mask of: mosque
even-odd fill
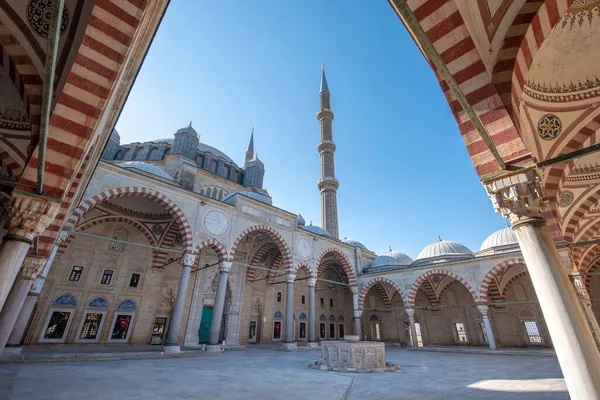
[[[183,345],[212,351],[279,341],[287,351],[356,333],[360,338],[411,346],[554,347],[571,399],[600,399],[600,277],[600,202],[599,173],[600,92],[598,35],[600,30],[600,0],[387,0],[426,61],[444,93],[474,167],[495,211],[510,222],[486,238],[478,251],[441,238],[423,249],[414,260],[397,250],[378,255],[360,243],[340,236],[334,161],[333,114],[328,83],[322,71],[319,99],[321,226],[307,224],[300,214],[278,208],[263,184],[266,167],[257,156],[252,132],[243,165],[203,142],[191,123],[166,138],[122,145],[114,125],[170,1],[124,0],[0,1],[0,348],[5,356],[19,354],[21,345],[142,344],[163,346],[165,352],[177,353]]]
[[[320,340],[339,340],[346,334],[359,334],[367,340],[380,340],[405,346],[456,345],[502,347],[553,346],[513,230],[507,227],[489,235],[477,253],[458,243],[440,239],[423,249],[415,260],[396,250],[378,256],[356,240],[339,239],[334,154],[336,147],[333,138],[329,87],[323,69],[321,79],[319,112],[321,169],[322,228],[305,222],[301,215],[277,208],[262,182],[267,169],[255,152],[252,130],[243,165],[239,167],[229,156],[203,142],[191,123],[175,132],[174,137],[151,140],[143,143],[121,144],[119,134],[114,130],[80,204],[67,222],[70,232],[58,246],[52,267],[30,296],[16,325],[26,329],[22,332],[15,331],[7,345],[54,343],[121,343],[218,348],[279,341],[288,349],[304,344],[314,347]],[[38,293],[39,297],[28,328],[27,324]]]

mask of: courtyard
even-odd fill
[[[349,374],[311,370],[307,365],[321,356],[319,352],[312,351],[288,353],[276,350],[272,347],[254,347],[243,350],[227,352],[221,355],[163,359],[15,364],[0,364],[0,399],[43,399],[212,399],[384,399],[569,399],[558,361],[555,357],[539,356],[440,353],[393,348],[387,348],[387,360],[402,366],[399,372],[378,374]]]

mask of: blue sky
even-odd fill
[[[203,142],[221,149],[241,166],[252,124],[255,128],[255,148],[266,167],[265,184],[276,206],[303,215],[307,222],[320,226],[320,196],[316,185],[320,172],[318,151],[319,127],[316,118],[321,62],[325,63],[334,114],[333,133],[337,148],[335,156],[337,177],[340,182],[338,197],[340,236],[359,240],[376,253],[387,251],[388,245],[415,258],[419,251],[438,237],[459,242],[476,251],[490,233],[505,226],[502,218],[496,215],[474,170],[457,127],[440,88],[430,68],[388,3],[384,1],[292,0],[283,2],[272,0],[240,1],[176,0],[171,3],[117,125],[123,143],[168,137],[191,120]]]

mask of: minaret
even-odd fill
[[[322,218],[321,223],[323,228],[336,238],[339,238],[337,203],[337,190],[339,186],[339,182],[335,177],[334,158],[334,154],[336,147],[332,137],[332,122],[334,115],[330,107],[330,95],[324,70],[324,64],[322,64],[322,71],[320,91],[319,95],[320,99],[320,109],[316,116],[320,124],[320,142],[318,146],[318,150],[321,157],[321,178],[318,183],[318,187],[321,193],[321,198]]]
[[[246,153],[245,158],[245,164],[246,164],[251,160],[253,159],[254,155],[254,148],[253,139],[254,125],[253,127],[252,125],[251,136]]]

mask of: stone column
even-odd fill
[[[315,293],[315,288],[317,280],[316,278],[309,278],[308,283],[308,341],[309,339],[308,346],[311,347],[318,347],[318,344],[316,342],[316,316]]]
[[[9,352],[14,355],[20,354],[21,350],[21,341],[25,333],[25,330],[28,324],[35,305],[45,282],[47,276],[55,258],[60,245],[68,235],[67,231],[62,231],[42,271],[35,280],[19,314],[9,338],[5,349],[4,354],[8,354]]]
[[[418,347],[417,333],[416,328],[415,320],[414,316],[415,312],[414,308],[406,308],[406,311],[408,315],[411,335],[411,346],[414,347]]]
[[[285,323],[284,342],[283,346],[285,350],[291,351],[297,348],[297,344],[295,343],[294,320],[293,318],[294,314],[294,283],[296,275],[294,274],[286,274],[286,304]]]
[[[480,312],[482,316],[483,321],[487,337],[489,347],[492,351],[496,349],[496,344],[494,334],[492,330],[491,323],[488,316],[488,305],[477,305],[477,307]]]
[[[178,341],[179,331],[183,316],[183,309],[184,309],[187,292],[191,269],[195,262],[197,256],[190,254],[184,254],[182,261],[182,266],[183,266],[178,289],[170,323],[166,343],[164,347],[164,352],[180,352],[180,347]]]
[[[361,329],[361,325],[359,305],[359,295],[357,286],[352,286],[351,288],[353,296],[353,318],[354,334],[359,336],[360,340],[363,340]]]
[[[213,352],[222,350],[219,344],[219,338],[222,321],[222,317],[224,309],[224,304],[226,295],[228,278],[229,272],[233,262],[226,261],[222,261],[219,268],[219,273],[217,289],[216,291],[212,317],[209,335],[209,344],[207,347],[207,351]]]
[[[4,350],[24,303],[35,279],[42,270],[47,260],[46,258],[31,256],[26,256],[19,271],[19,274],[13,285],[2,310],[0,313],[0,353]]]
[[[29,194],[14,191],[8,209],[10,215],[8,232],[0,247],[0,309],[1,311],[29,248],[34,238],[45,230],[54,219],[59,209],[60,204]]]
[[[550,236],[541,213],[546,201],[536,170],[530,170],[485,185],[496,211],[511,219],[514,231],[516,235],[550,333],[571,399],[600,400],[600,354],[596,348],[593,337],[553,241]]]

